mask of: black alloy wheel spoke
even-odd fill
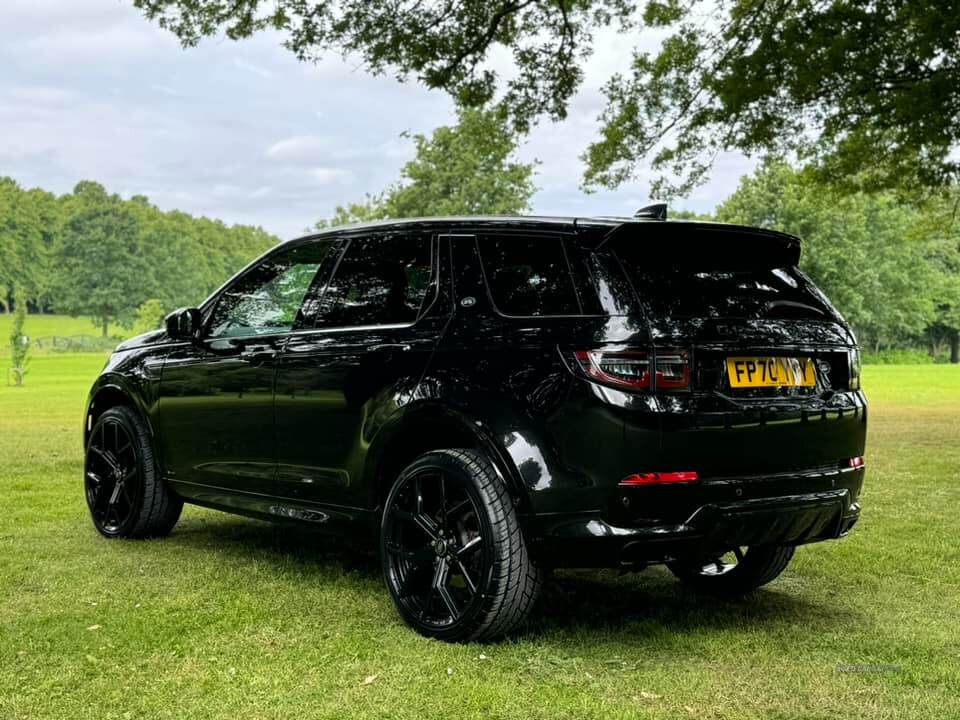
[[[438,568],[440,568],[439,579],[435,573],[436,591],[440,596],[450,615],[451,620],[455,621],[460,615],[460,611],[451,593],[448,585],[449,575],[449,566],[446,558],[442,558],[438,564]]]
[[[395,543],[388,543],[386,547],[388,552],[394,555],[402,557],[410,562],[415,566],[421,566],[427,564],[434,556],[434,551],[431,545],[428,544],[418,549],[408,550]]]
[[[430,611],[439,585],[445,569],[445,564],[442,558],[435,565],[432,578],[422,598],[420,615],[422,621]]]
[[[464,559],[464,558],[480,549],[482,542],[482,537],[478,534],[466,543],[456,551],[456,556],[459,562]]]
[[[741,548],[738,545],[733,551],[738,563],[743,562],[744,554]]]
[[[465,510],[473,510],[473,505],[470,499],[466,498],[447,510],[447,517],[452,519],[456,517]]]
[[[111,472],[116,472],[119,470],[119,466],[113,458],[104,450],[95,446],[90,446],[90,452],[104,463],[105,463]]]
[[[475,583],[469,574],[465,566],[458,557],[455,561],[460,572],[460,574],[463,578],[469,589],[471,597],[476,594],[476,585]]]

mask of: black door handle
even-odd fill
[[[276,351],[273,346],[264,344],[258,345],[248,345],[240,354],[241,359],[248,360],[264,360],[271,359],[276,356]]]

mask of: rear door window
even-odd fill
[[[319,327],[350,327],[407,324],[413,323],[419,317],[435,287],[431,237],[424,234],[387,234],[351,239],[324,293],[320,306],[318,322]]]
[[[578,315],[582,311],[565,249],[559,236],[505,236],[479,236],[478,241],[483,272],[493,304],[499,312],[508,316],[529,317]]]

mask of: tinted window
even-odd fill
[[[618,246],[615,252],[642,300],[649,304],[656,315],[662,316],[720,318],[826,319],[832,316],[821,295],[804,276],[791,266],[774,267],[766,264],[758,253],[746,253],[727,245],[725,254],[714,248],[715,257],[692,247],[687,256],[668,263],[661,258],[655,260],[645,253],[643,243],[633,243],[627,246]]]
[[[413,234],[392,234],[351,240],[324,294],[318,324],[328,327],[352,327],[356,326],[412,323],[416,320],[427,299],[432,279],[431,244],[429,236]]]
[[[537,237],[487,236],[478,238],[483,271],[495,306],[503,314],[517,316],[575,315],[581,312],[565,252],[560,237]]]
[[[295,324],[305,297],[333,241],[324,241],[304,245],[274,254],[233,283],[219,298],[209,321],[209,337],[232,337],[248,335],[281,333],[291,330]]]

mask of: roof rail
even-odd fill
[[[640,218],[660,220],[667,220],[667,209],[668,207],[666,203],[657,203],[639,209],[634,215],[635,218]]]

